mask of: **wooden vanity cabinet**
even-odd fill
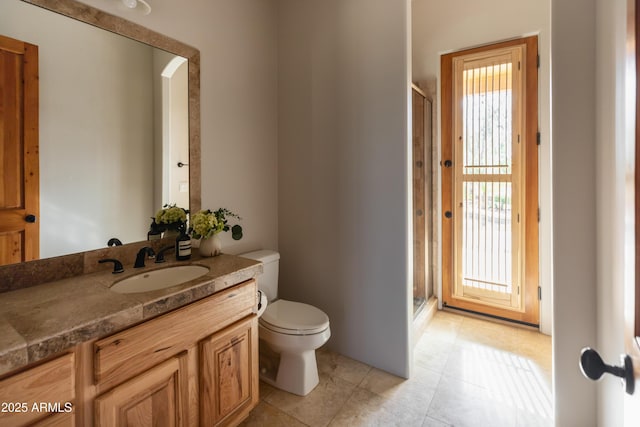
[[[256,285],[253,279],[186,306],[95,342],[93,346],[93,380],[95,389],[86,388],[95,395],[93,417],[88,413],[81,415],[85,421],[92,418],[97,427],[141,426],[192,426],[237,425],[258,402],[257,318],[253,311],[256,305]],[[85,396],[85,402],[91,402],[90,396]]]

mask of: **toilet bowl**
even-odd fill
[[[258,278],[259,289],[267,295],[268,304],[259,320],[260,358],[260,379],[275,387],[299,395],[304,396],[314,389],[319,382],[315,352],[320,347],[327,342],[331,335],[328,316],[321,310],[311,305],[277,298],[277,281],[279,253],[272,251],[258,251],[239,255],[264,262],[264,274]]]

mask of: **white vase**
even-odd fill
[[[221,248],[221,240],[220,235],[217,233],[210,237],[201,239],[199,249],[201,256],[206,257],[210,257],[218,255],[222,253]]]

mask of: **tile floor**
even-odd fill
[[[528,330],[440,311],[429,324],[414,353],[415,366],[412,378],[405,380],[328,350],[320,349],[317,353],[320,383],[308,396],[298,397],[260,382],[261,401],[241,426],[400,426],[435,427],[450,426],[489,427],[552,426],[551,373],[551,342],[550,337]]]

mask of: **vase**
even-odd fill
[[[210,257],[218,255],[222,253],[221,248],[221,239],[219,234],[215,234],[210,237],[201,239],[199,249],[201,256],[206,257]]]

